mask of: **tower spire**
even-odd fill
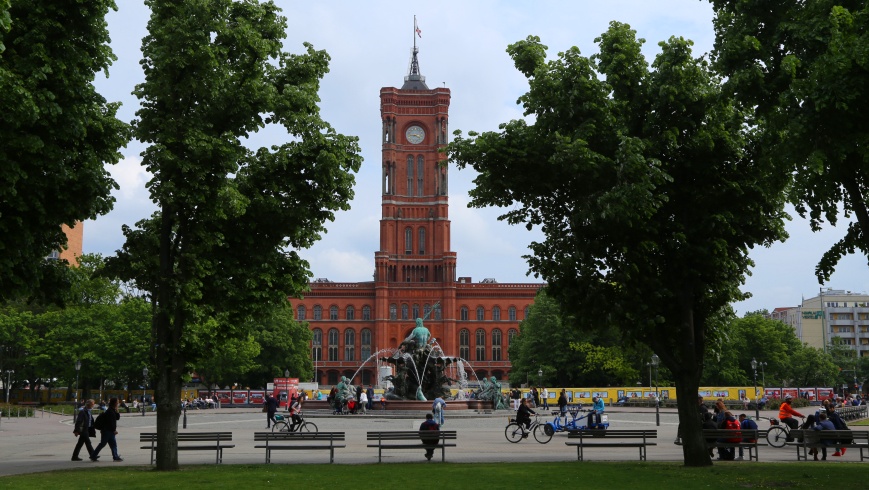
[[[408,75],[404,77],[404,85],[400,88],[407,90],[430,90],[425,83],[425,77],[421,75],[419,67],[418,56],[419,49],[417,45],[417,37],[421,37],[421,31],[417,25],[416,16],[414,16],[413,49]]]

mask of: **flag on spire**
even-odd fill
[[[415,31],[419,38],[420,37],[421,39],[421,31],[415,21]]]

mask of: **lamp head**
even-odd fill
[[[758,363],[755,358],[753,358],[750,363],[753,369],[756,369],[758,364]]]
[[[656,367],[659,365],[660,359],[656,354],[653,354],[651,357],[651,364]]]

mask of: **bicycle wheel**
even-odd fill
[[[513,443],[517,443],[522,440],[525,433],[521,426],[516,423],[509,423],[505,429],[505,436],[509,442]]]
[[[770,446],[777,448],[781,448],[786,444],[786,440],[787,434],[784,428],[780,426],[774,426],[769,429],[767,433],[767,441]]]
[[[284,421],[279,421],[274,424],[272,428],[273,433],[274,432],[289,432],[289,425]]]
[[[319,432],[317,427],[314,423],[305,421],[298,430],[300,432],[306,432],[315,433]]]
[[[534,437],[538,443],[545,444],[551,440],[552,436],[551,427],[546,424],[537,425],[534,429]],[[549,427],[550,431],[545,430]]]

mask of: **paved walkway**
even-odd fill
[[[93,465],[149,465],[149,451],[140,449],[139,433],[156,431],[156,416],[150,412],[147,416],[122,413],[118,426],[119,451],[125,462],[113,464],[108,446],[102,452],[101,463],[91,463],[82,452],[83,462],[70,461],[76,438],[72,433],[72,417],[37,413],[37,417],[29,419],[4,418],[0,424],[0,475],[28,473]],[[565,446],[566,434],[556,433],[548,444],[539,444],[531,437],[516,444],[509,443],[504,436],[504,427],[511,412],[503,411],[490,415],[447,411],[445,428],[458,431],[457,448],[447,448],[447,462],[547,461],[576,461],[576,449]],[[316,423],[321,431],[345,431],[347,448],[336,450],[335,464],[368,464],[377,462],[377,451],[366,447],[366,430],[412,430],[418,428],[423,418],[421,413],[384,412],[376,411],[370,415],[338,416],[309,414],[307,419]],[[188,412],[187,431],[212,430],[232,431],[236,448],[224,450],[224,464],[255,464],[264,462],[264,451],[254,449],[253,432],[265,430],[265,414],[251,409],[220,409]],[[673,444],[676,435],[677,419],[674,409],[661,411],[658,445],[648,449],[648,459],[655,461],[683,461],[682,447]],[[655,409],[608,407],[607,411],[612,429],[655,429]],[[328,463],[328,452],[287,451],[272,455],[274,463]],[[633,448],[605,448],[586,452],[586,460],[638,460],[637,450]],[[760,461],[797,461],[794,448],[782,449],[760,446]],[[180,464],[214,464],[214,452],[191,451],[179,453]],[[423,461],[423,451],[384,451],[384,462],[408,462]],[[849,454],[841,460],[852,461],[860,457]],[[761,416],[776,416],[775,412],[762,412]],[[725,464],[751,464],[746,461]]]

